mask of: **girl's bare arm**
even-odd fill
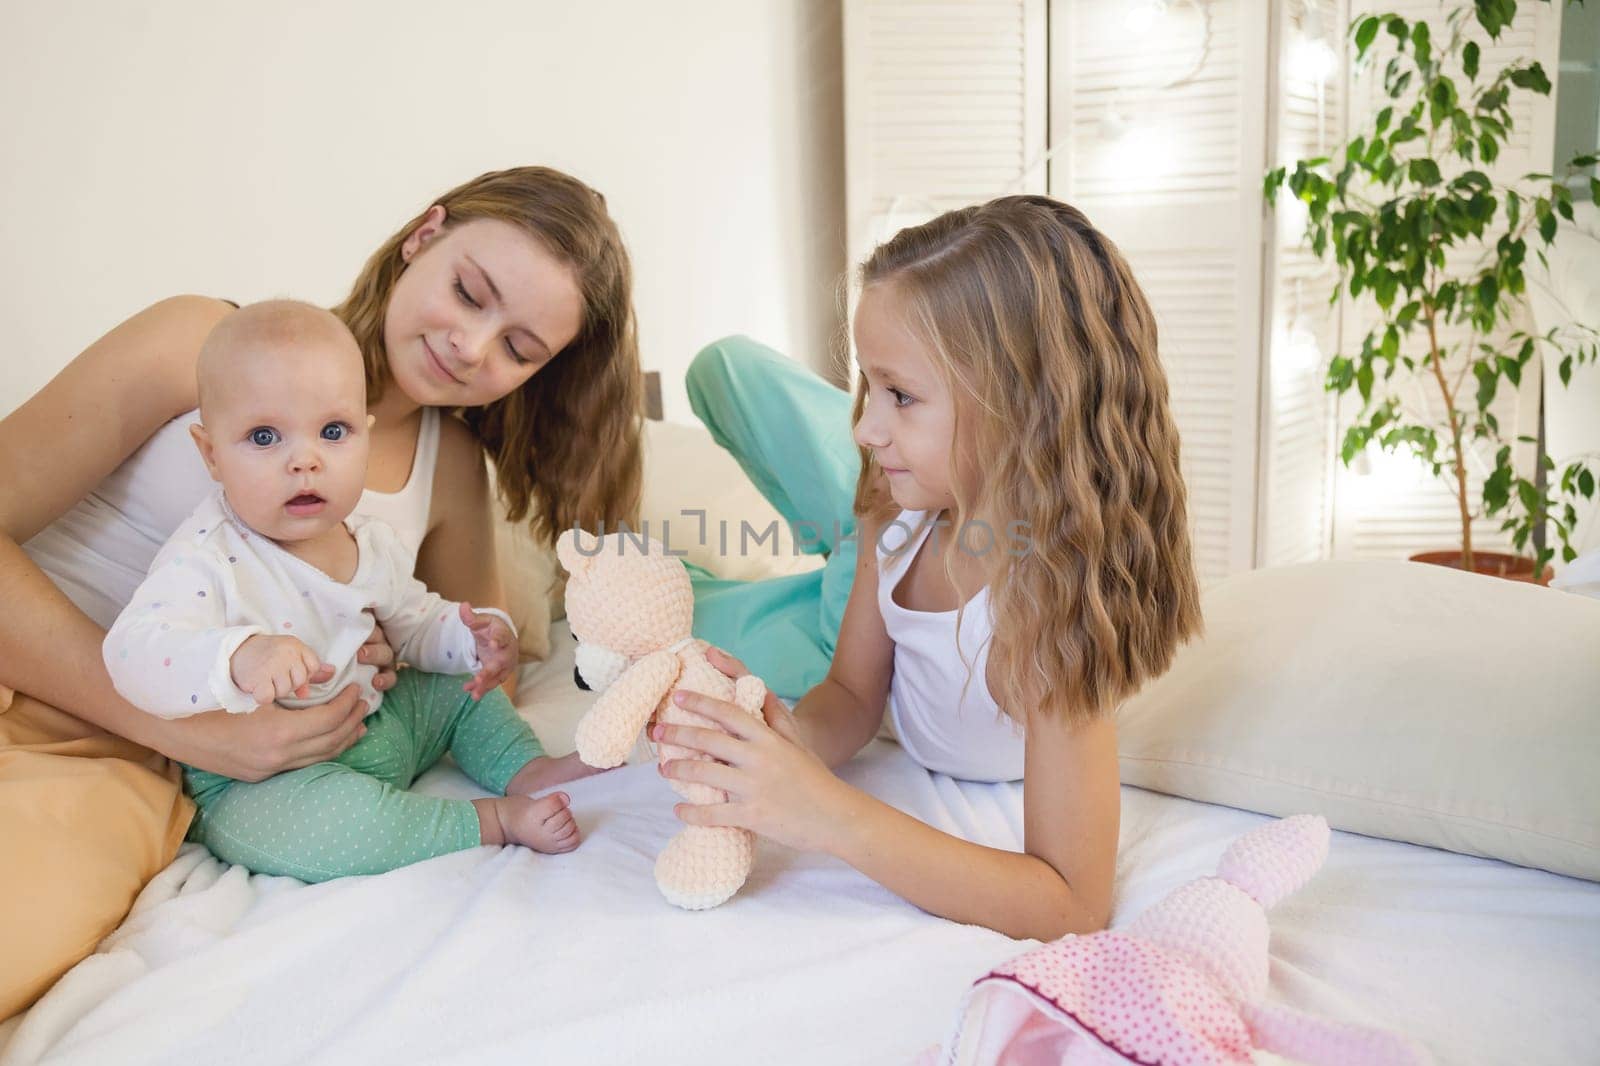
[[[881,724],[893,670],[893,643],[887,634],[877,602],[877,565],[875,548],[879,525],[864,520],[859,526],[858,552],[855,573],[828,675],[795,705],[795,720],[805,744],[831,769],[849,760],[875,736]]]
[[[493,498],[482,449],[463,425],[447,415],[441,416],[439,452],[430,507],[429,528],[421,545],[415,575],[431,590],[453,602],[469,602],[474,608],[489,607],[505,609],[506,601],[498,570],[493,523],[498,504]],[[515,671],[502,688],[514,702],[518,677]]]
[[[937,829],[859,790],[849,789],[838,808],[828,850],[920,908],[959,923],[983,925],[1012,937],[1051,941],[1069,933],[1087,933],[1104,928],[1109,920],[1119,825],[1120,798],[1114,721],[1107,718],[1077,727],[1030,720],[1024,784],[1025,851],[1019,853],[972,843]]]

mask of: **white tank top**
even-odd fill
[[[1023,778],[1025,746],[1023,728],[1002,712],[987,689],[986,670],[994,626],[986,587],[967,603],[961,615],[959,654],[956,637],[957,611],[923,612],[906,609],[895,602],[894,593],[933,528],[926,511],[904,511],[881,532],[878,545],[878,604],[888,634],[895,646],[888,706],[896,736],[909,755],[926,768],[958,778],[981,781],[1011,781]]]
[[[213,490],[213,483],[190,436],[189,427],[199,420],[195,409],[166,423],[85,497],[21,547],[71,601],[104,628],[109,628],[135,591],[164,542]],[[440,412],[435,408],[424,408],[414,461],[406,485],[396,493],[363,492],[356,513],[381,519],[393,526],[414,557],[426,532],[438,445]]]

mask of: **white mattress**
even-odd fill
[[[836,860],[761,843],[753,878],[735,900],[709,913],[682,913],[659,899],[651,877],[654,857],[676,829],[671,791],[647,763],[566,786],[587,839],[570,855],[546,856],[519,849],[475,849],[383,875],[312,886],[226,869],[194,845],[149,889],[126,925],[9,1031],[3,1063],[285,1062],[638,1063],[901,1063],[946,1035],[965,988],[991,966],[1035,945],[925,915]],[[1410,1032],[1443,1063],[1556,1063],[1596,1061],[1593,1019],[1600,1015],[1600,885],[1435,850],[1335,833],[1329,863],[1308,887],[1272,912],[1272,996],[1306,1010]],[[1125,922],[1183,880],[1211,873],[1225,844],[1263,817],[1125,788],[1115,925]],[[889,741],[877,740],[841,772],[847,779],[941,828],[993,846],[1021,849],[1021,786],[961,783],[920,769]],[[524,684],[524,695],[545,691],[544,715],[564,696],[571,659],[559,653]],[[419,787],[440,794],[479,795],[452,766],[431,770]]]

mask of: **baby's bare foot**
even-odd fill
[[[519,771],[506,786],[507,794],[532,795],[556,786],[607,771],[593,767],[581,761],[577,753],[559,757],[542,756],[532,760]]]
[[[478,808],[483,844],[519,844],[544,853],[552,854],[572,851],[581,842],[581,835],[569,805],[569,797],[562,792],[536,798],[516,795],[473,801]]]

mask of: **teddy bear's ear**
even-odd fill
[[[559,562],[569,573],[574,575],[582,573],[587,570],[598,553],[599,539],[580,529],[570,529],[562,533],[558,538],[556,544],[556,551]]]

